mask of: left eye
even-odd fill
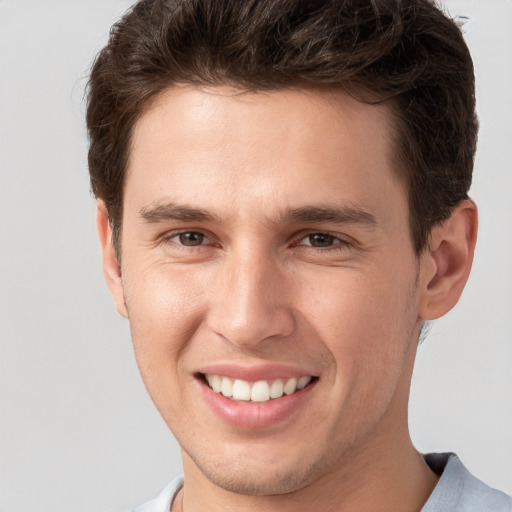
[[[343,241],[336,237],[332,235],[325,233],[312,233],[303,238],[301,242],[305,245],[311,246],[317,248],[321,248],[330,247],[339,243],[343,243]]]
[[[183,232],[175,235],[170,239],[183,246],[198,246],[203,244],[207,241],[207,237],[203,234],[199,232]]]

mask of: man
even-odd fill
[[[261,510],[306,511],[512,510],[512,499],[473,478],[454,454],[420,455],[411,442],[406,423],[409,388],[417,344],[425,322],[441,317],[457,303],[470,272],[477,232],[477,208],[468,197],[477,133],[472,62],[458,27],[429,1],[260,1],[157,0],[140,2],[113,28],[108,46],[99,54],[91,73],[87,119],[91,143],[89,158],[92,188],[98,200],[98,226],[106,278],[119,313],[129,319],[138,366],[152,399],[182,447],[184,475],[139,511]]]

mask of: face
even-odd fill
[[[256,494],[276,494],[294,491],[392,445],[406,431],[408,387],[419,329],[418,294],[419,261],[411,246],[405,190],[393,171],[389,112],[385,106],[366,106],[340,93],[297,90],[250,94],[225,88],[203,89],[183,86],[164,92],[136,124],[125,186],[122,237],[122,276],[117,291],[119,310],[129,318],[138,365],[152,399],[182,447],[186,472],[196,471],[227,490]]]

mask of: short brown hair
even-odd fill
[[[412,242],[418,254],[426,247],[431,227],[449,217],[453,207],[467,196],[471,180],[478,125],[475,113],[474,75],[472,61],[458,25],[429,0],[141,0],[112,27],[108,44],[97,56],[91,72],[88,90],[87,124],[90,138],[89,165],[93,194],[105,201],[113,231],[114,244],[118,250],[122,218],[123,184],[133,127],[151,100],[173,84],[227,85],[251,91],[323,86],[345,90],[361,101],[372,103],[388,101],[392,108],[396,142],[394,149],[398,172],[408,191]]]

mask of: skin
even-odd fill
[[[407,407],[411,375],[422,320],[438,318],[456,304],[470,271],[476,235],[477,211],[472,201],[463,201],[444,224],[433,229],[429,248],[419,256],[412,250],[405,190],[394,170],[389,108],[361,104],[340,92],[289,90],[265,93],[248,93],[224,88],[173,87],[158,97],[135,126],[125,186],[120,268],[114,251],[104,203],[98,203],[98,225],[106,277],[119,312],[129,319],[137,361],[148,392],[182,447],[185,486],[173,508],[189,511],[218,510],[419,511],[438,480],[411,444],[407,423]],[[198,369],[211,362],[249,367],[280,363],[319,377],[306,399],[286,419],[263,429],[230,425],[212,411],[199,391]],[[202,217],[193,211],[188,218],[172,218],[184,208],[201,209]],[[290,216],[290,212],[314,208],[317,216]],[[334,219],[321,214],[328,208],[345,214]]]

